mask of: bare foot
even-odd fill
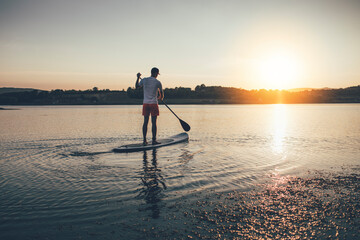
[[[155,140],[153,140],[152,143],[152,145],[156,145],[161,143]]]
[[[149,145],[148,144],[148,142],[147,141],[143,141],[143,146]]]

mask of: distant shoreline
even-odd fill
[[[215,106],[220,105],[275,105],[279,104],[284,105],[337,105],[356,104],[360,104],[360,102],[334,102],[328,103],[324,102],[320,103],[175,103],[167,102],[167,104],[172,105],[188,105],[188,106],[192,105],[207,106],[211,105]],[[32,107],[40,106],[38,107],[45,106],[43,107],[57,106],[61,107],[62,106],[141,106],[142,104],[135,103],[137,104],[29,104],[7,105],[1,105],[4,106],[10,106],[29,107],[34,106]],[[6,108],[0,107],[0,111],[2,110],[6,111],[7,110],[21,110],[21,108]],[[159,106],[164,106],[164,104],[160,103],[159,102]]]
[[[218,104],[307,104],[312,103],[316,104],[321,103],[360,103],[360,85],[341,89],[333,89],[307,90],[297,92],[293,92],[282,90],[245,90],[240,88],[236,88],[216,86],[206,86],[203,84],[194,89],[179,87],[164,90],[166,102],[170,104],[195,105]],[[0,93],[0,105],[18,106],[21,105],[137,105],[142,104],[143,99],[143,94],[142,89],[134,89],[129,87],[127,90],[120,91],[100,90],[96,88],[84,91],[70,90],[61,90],[61,89],[49,91],[36,90],[8,92]]]

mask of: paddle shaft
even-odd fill
[[[181,119],[174,113],[176,112],[173,112],[171,108],[163,101],[165,100],[161,100],[164,105],[176,116],[180,121]]]
[[[173,109],[170,109],[170,108],[161,98],[162,103],[176,116],[180,121],[181,119],[175,114],[176,113],[171,110]],[[143,79],[141,77],[138,78]]]
[[[163,99],[160,99],[165,106],[173,113],[175,117],[179,120],[182,127],[185,131],[189,131],[191,127],[188,125],[190,124],[188,124],[179,118],[171,108],[165,103]],[[137,77],[140,79],[141,79],[141,77]]]

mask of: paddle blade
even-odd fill
[[[182,128],[185,129],[183,130],[187,132],[191,129],[189,125],[190,124],[188,124],[182,120],[180,118],[179,120],[180,121]]]

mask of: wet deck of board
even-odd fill
[[[153,145],[150,143],[147,145],[143,145],[143,143],[131,144],[125,145],[120,147],[123,148],[133,148],[140,147],[155,146],[169,143],[174,141],[174,139],[163,139],[161,140],[157,140],[161,143],[159,144]]]

